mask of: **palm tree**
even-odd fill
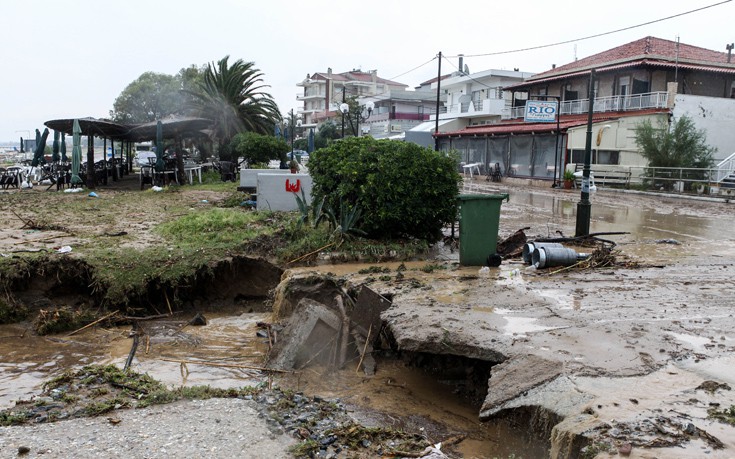
[[[272,134],[273,125],[280,120],[279,110],[271,95],[262,90],[269,86],[261,83],[263,74],[255,67],[253,62],[245,62],[239,59],[230,66],[228,62],[229,56],[225,57],[216,63],[208,64],[203,79],[195,90],[183,90],[192,97],[189,106],[193,115],[212,120],[212,129],[211,138],[222,150],[238,132],[248,131],[264,134]]]

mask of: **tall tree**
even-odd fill
[[[217,62],[209,64],[205,70],[203,80],[195,90],[183,90],[192,97],[189,106],[193,115],[212,120],[212,140],[222,148],[227,145],[237,133],[247,131],[263,134],[272,134],[274,123],[281,120],[277,105],[270,94],[263,91],[267,86],[262,83],[262,73],[255,67],[253,62],[236,61],[229,65],[227,56]]]
[[[714,163],[713,156],[717,149],[708,145],[706,141],[706,133],[702,130],[698,130],[689,116],[683,116],[678,120],[674,122],[669,126],[663,121],[655,128],[650,120],[645,120],[635,128],[635,141],[641,150],[641,154],[647,159],[650,167],[705,168],[712,167]]]
[[[137,79],[128,85],[115,100],[110,116],[115,121],[123,123],[141,123],[153,121],[181,111],[183,103],[183,99],[180,93],[181,83],[179,79],[173,76],[154,72],[145,72]]]

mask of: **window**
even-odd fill
[[[630,78],[629,76],[619,77],[618,94],[619,95],[624,96],[628,95],[629,91],[630,82]]]
[[[615,165],[619,165],[619,151],[603,150],[596,150],[595,160],[594,164]]]
[[[619,151],[607,150],[592,150],[591,164],[610,165],[619,165]],[[584,149],[572,149],[570,156],[570,163],[583,164],[585,151]]]

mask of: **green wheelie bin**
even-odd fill
[[[459,230],[460,266],[485,266],[494,263],[488,263],[489,257],[496,255],[501,202],[509,199],[509,194],[464,194],[458,196],[459,212]],[[493,258],[499,261],[498,256]],[[499,262],[493,265],[498,266]]]

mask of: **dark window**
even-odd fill
[[[595,156],[594,164],[615,165],[619,165],[619,151],[603,150],[597,150]]]
[[[619,151],[607,150],[592,150],[591,160],[591,164],[612,165],[619,165]],[[570,163],[584,164],[585,149],[575,149],[571,150],[570,159]]]
[[[641,94],[650,92],[649,87],[649,82],[641,80],[633,79],[632,92],[632,94]]]

